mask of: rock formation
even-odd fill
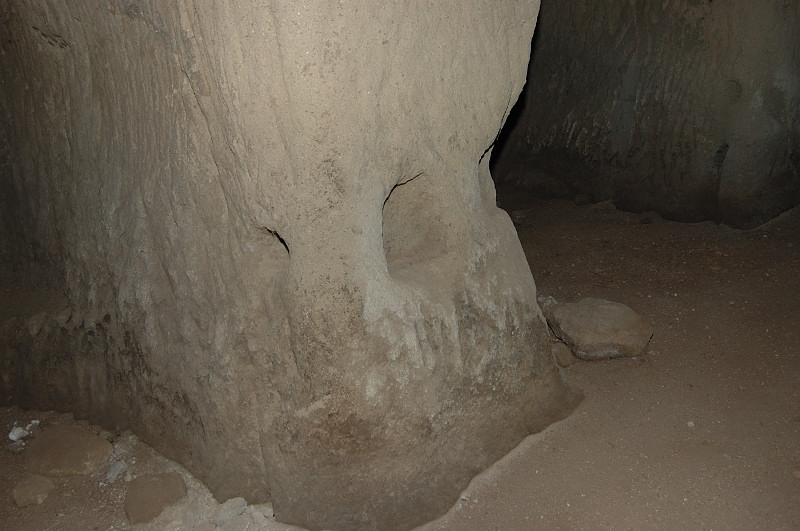
[[[543,4],[526,86],[514,128],[504,135],[506,142],[493,173],[499,181],[520,184],[540,194],[568,197],[586,193],[595,201],[612,200],[621,208],[636,211],[655,210],[665,217],[684,221],[715,220],[739,227],[754,227],[800,202],[800,3],[781,0],[678,1],[616,0],[602,4],[586,0],[551,2]]]
[[[530,271],[508,215],[497,208],[488,166],[493,142],[522,87],[539,3],[518,1],[361,3],[256,1],[219,2],[87,1],[59,3],[28,0],[0,6],[2,84],[0,88],[1,255],[9,296],[0,333],[0,398],[29,407],[67,409],[110,426],[129,426],[145,440],[201,477],[221,501],[240,496],[253,503],[272,498],[277,519],[314,528],[412,528],[444,512],[472,477],[533,432],[568,414],[580,398],[555,367]]]

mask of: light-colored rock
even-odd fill
[[[553,362],[545,323],[536,304],[536,287],[510,218],[498,208],[489,165],[494,142],[524,84],[539,1],[483,0],[464,2],[343,2],[270,0],[142,2],[73,0],[0,3],[0,106],[4,185],[0,200],[0,257],[23,269],[42,261],[59,264],[52,283],[70,296],[70,311],[30,312],[31,325],[18,333],[8,366],[20,367],[18,378],[0,379],[0,397],[35,393],[38,401],[131,430],[193,471],[220,500],[239,497],[256,504],[271,498],[277,519],[313,528],[409,528],[445,513],[472,478],[532,433],[569,413],[580,399]]]
[[[134,524],[149,522],[155,518],[167,507],[174,504],[186,495],[187,491],[183,478],[176,471],[162,474],[147,474],[137,477],[129,483],[125,499],[125,514],[129,521]]]
[[[553,316],[553,312],[559,303],[554,297],[550,296],[539,296],[537,300],[543,315],[546,319],[548,323],[552,322]]]
[[[43,430],[40,436],[30,442],[27,457],[26,465],[29,472],[35,473],[51,477],[63,477],[77,475],[89,475],[106,462],[113,450],[111,443],[95,434],[83,428],[69,425],[58,425]]]
[[[233,498],[224,502],[219,508],[216,516],[213,522],[217,525],[221,525],[231,519],[244,513],[247,507],[247,502],[242,498]]]
[[[26,474],[15,486],[12,494],[14,501],[18,507],[24,507],[30,505],[43,503],[44,501],[55,488],[55,484],[50,478],[35,474]]]
[[[8,433],[8,438],[12,441],[18,441],[31,434],[22,427],[16,426]]]
[[[39,420],[31,420],[25,427],[19,426],[15,423],[8,436],[10,440],[16,442],[25,438],[37,436],[40,432],[40,424]]]
[[[624,304],[597,298],[585,298],[576,303],[561,303],[552,308],[550,325],[555,334],[569,346],[575,356],[581,359],[588,360],[636,356],[642,354],[653,334],[652,326],[639,314]]]
[[[113,484],[121,475],[128,471],[128,467],[127,463],[123,460],[118,460],[113,463],[109,468],[106,474],[106,479],[109,484]]]

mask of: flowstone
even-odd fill
[[[523,84],[539,2],[495,1],[435,4],[413,1],[374,4],[280,1],[217,3],[210,11],[206,2],[31,2],[0,7],[2,87],[2,265],[16,271],[43,270],[51,282],[13,282],[21,306],[4,317],[1,397],[26,407],[63,407],[109,426],[126,427],[204,480],[220,501],[239,496],[254,504],[271,498],[277,519],[317,529],[409,528],[444,513],[471,479],[528,435],[567,415],[581,399],[554,364],[531,273],[509,217],[497,207],[488,166],[492,145]],[[35,304],[44,284],[66,298],[66,302]]]

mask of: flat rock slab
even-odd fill
[[[107,440],[85,429],[76,426],[58,425],[43,431],[41,435],[30,443],[27,459],[27,470],[32,473],[53,477],[63,477],[79,475],[89,475],[106,462],[112,453],[113,447]]]
[[[13,498],[17,506],[22,507],[37,504],[41,504],[55,488],[54,482],[49,478],[36,474],[27,474],[18,482],[13,491]]]
[[[149,522],[155,518],[167,507],[177,502],[186,495],[187,489],[183,479],[176,471],[162,474],[146,474],[138,477],[129,483],[125,501],[125,512],[128,519],[132,524]]]
[[[543,304],[543,310],[554,333],[569,346],[576,357],[585,360],[595,360],[622,357],[631,357],[639,355],[644,351],[653,334],[652,326],[639,314],[624,304],[597,298],[585,298],[576,303]]]

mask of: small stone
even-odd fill
[[[106,479],[109,484],[113,484],[120,476],[128,470],[128,466],[126,462],[121,460],[115,462],[110,466],[108,471],[106,475]]]
[[[25,429],[31,437],[37,437],[41,434],[40,421],[38,420],[31,420],[31,422],[27,425]]]
[[[13,490],[13,498],[17,506],[22,507],[43,503],[44,501],[55,488],[54,482],[49,478],[36,474],[28,474],[20,480]]]
[[[129,484],[125,501],[125,513],[130,523],[134,524],[152,521],[167,507],[174,504],[186,495],[187,489],[182,477],[176,471],[162,474],[147,474],[137,477]]]
[[[8,433],[8,438],[12,441],[17,441],[22,439],[30,435],[28,431],[21,427],[15,427]]]
[[[28,471],[51,477],[64,477],[78,475],[89,475],[106,462],[113,450],[112,445],[106,440],[82,428],[68,425],[58,425],[43,431],[41,435],[32,441],[28,450],[27,467]]]
[[[560,367],[566,367],[574,363],[577,359],[567,345],[561,342],[557,342],[553,344],[552,349],[553,354],[556,361]]]
[[[544,316],[548,322],[552,321],[553,312],[559,303],[554,297],[550,296],[538,296],[537,301],[541,309]]]
[[[549,306],[547,310],[543,310],[555,335],[569,346],[576,357],[586,360],[595,360],[611,358],[638,356],[644,351],[653,334],[651,325],[641,316],[626,305],[602,299],[586,298],[576,303],[565,303]]]
[[[213,522],[217,525],[221,525],[226,521],[243,514],[247,506],[246,500],[240,497],[229,499],[220,506]]]

